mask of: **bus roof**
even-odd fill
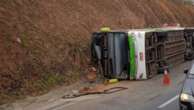
[[[125,33],[132,32],[162,32],[175,31],[189,29],[194,29],[194,26],[193,28],[189,28],[177,27],[163,27],[161,28],[150,28],[136,29],[118,29],[108,31],[110,32],[127,32]],[[98,31],[97,33],[102,33]]]

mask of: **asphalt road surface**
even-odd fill
[[[13,105],[14,109],[12,110],[179,110],[179,104],[178,100],[179,98],[179,94],[181,90],[181,87],[185,78],[185,73],[184,75],[183,71],[185,68],[189,68],[191,66],[192,62],[186,62],[171,69],[170,70],[171,84],[168,86],[164,86],[162,83],[163,75],[158,75],[151,79],[142,81],[123,81],[113,85],[119,87],[117,86],[127,87],[128,89],[126,90],[117,92],[112,94],[108,94],[90,95],[77,98],[73,99],[65,99],[61,98],[61,95],[59,98],[55,98],[56,92],[55,94],[51,93],[51,99],[49,94],[42,97],[40,97],[35,100],[29,100],[30,103],[25,104],[25,102],[18,103],[14,103]]]
[[[192,62],[188,62],[171,69],[171,82],[172,82],[170,86],[165,86],[161,84],[162,80],[162,75],[156,77],[150,80],[145,81],[129,82],[122,82],[121,86],[122,85],[125,85],[130,89],[128,90],[117,93],[109,95],[107,95],[95,96],[95,99],[91,98],[88,100],[84,100],[77,103],[71,106],[66,106],[55,110],[108,110],[179,110],[179,94],[181,90],[182,85],[185,78],[185,76],[183,73],[184,68],[188,68],[191,66]]]
[[[142,110],[179,110],[179,94],[181,89],[181,85],[180,87],[176,88],[171,91],[170,91],[167,93],[157,97],[146,104],[145,104],[143,108],[139,109]]]
[[[176,87],[174,87],[168,90],[163,93],[154,94],[154,95],[143,96],[144,94],[139,95],[141,96],[136,95],[130,96],[130,94],[126,92],[130,92],[129,91],[125,91],[115,94],[110,95],[112,96],[91,96],[91,97],[77,103],[72,104],[68,105],[62,105],[61,107],[57,106],[56,108],[50,109],[48,110],[179,110],[179,102],[178,102],[180,90],[181,88],[181,84],[180,84]],[[145,95],[147,94],[146,92]]]

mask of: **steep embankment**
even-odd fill
[[[136,28],[160,26],[164,23],[179,23],[184,26],[194,26],[194,8],[191,6],[172,2],[169,0],[97,0],[1,0],[0,3],[0,96],[4,98],[8,98],[6,94],[11,95],[16,95],[19,93],[27,94],[36,92],[36,91],[48,89],[51,86],[61,83],[70,83],[78,78],[79,73],[84,73],[88,63],[90,34],[103,26],[109,26],[112,28]]]

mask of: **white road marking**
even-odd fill
[[[171,103],[179,98],[179,95],[176,95],[176,96],[167,101],[159,106],[157,107],[160,109],[164,108],[165,107]]]

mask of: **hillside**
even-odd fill
[[[194,26],[194,7],[176,2],[176,3],[169,0],[94,0],[1,0],[0,3],[0,60],[0,98],[10,98],[10,96],[23,95],[28,95],[26,94],[35,95],[39,91],[43,91],[47,90],[55,85],[62,84],[66,84],[68,85],[78,80],[81,75],[85,73],[89,63],[89,49],[91,32],[99,30],[98,29],[103,26],[108,26],[112,28],[133,28],[154,27],[158,27],[165,23],[179,23],[183,26]]]

